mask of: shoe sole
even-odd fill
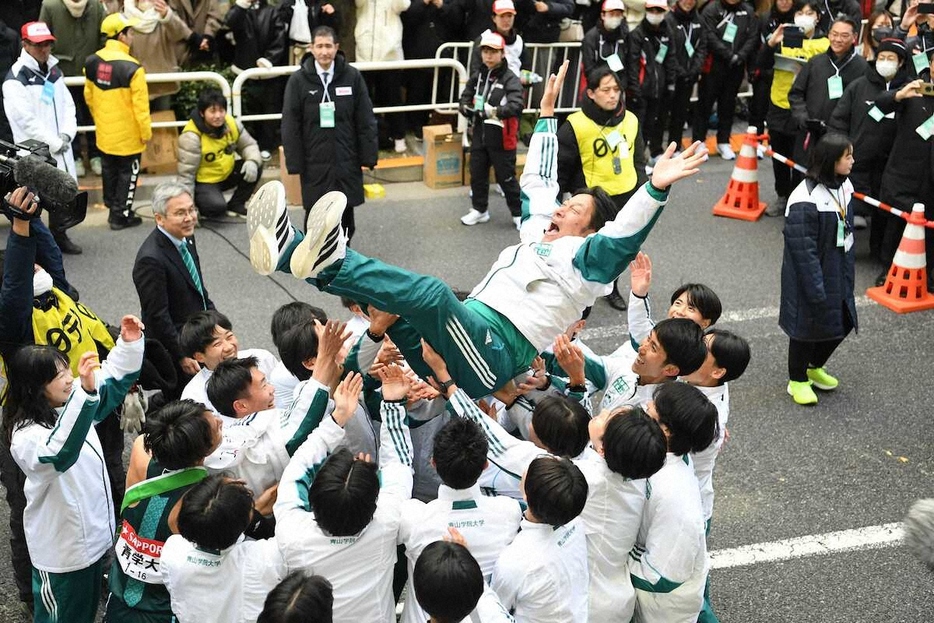
[[[468,226],[472,226],[478,224],[489,222],[490,218],[488,214],[485,218],[481,218],[475,221],[471,222],[465,222],[462,218],[461,221],[462,225]]]
[[[347,204],[347,198],[342,192],[332,191],[327,193],[316,202],[309,212],[306,222],[306,235],[293,252],[290,264],[291,273],[298,278],[304,279],[315,276],[329,264],[323,263],[337,246],[341,234],[339,228],[344,210]]]
[[[812,406],[817,404],[818,400],[816,396],[813,402],[799,402],[795,397],[789,385],[786,389],[789,396],[791,396],[796,404],[803,406]]]
[[[812,387],[819,389],[823,391],[833,391],[839,386],[837,385],[832,386],[816,382],[812,379],[808,379],[812,381],[811,382]]]
[[[277,240],[277,224],[281,220],[287,224],[288,218],[282,219],[282,213],[287,210],[284,185],[278,181],[271,181],[261,187],[248,203],[246,216],[250,248],[250,262],[256,272],[262,275],[269,275],[273,273],[278,263],[280,251]]]

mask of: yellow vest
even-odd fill
[[[199,135],[201,147],[201,159],[196,176],[196,182],[213,184],[219,183],[227,179],[234,169],[236,148],[240,134],[233,116],[227,115],[225,121],[229,131],[219,138],[201,132],[193,120],[189,120],[182,132],[192,132]]]
[[[774,70],[771,91],[771,100],[777,107],[787,110],[791,108],[788,99],[788,95],[798,73],[777,68]],[[805,39],[802,48],[786,48],[783,44],[780,48],[778,53],[784,56],[806,60],[825,52],[829,47],[829,40],[825,37],[810,39]]]
[[[574,130],[578,145],[585,182],[588,187],[600,186],[610,195],[617,195],[630,191],[637,185],[637,175],[634,165],[634,155],[635,143],[639,128],[636,116],[627,109],[620,124],[615,126],[601,126],[580,111],[570,114],[568,120]],[[614,149],[609,147],[608,138],[615,133],[619,133],[619,142]],[[613,159],[619,157],[621,173],[614,173]],[[626,152],[626,157],[620,157],[621,149]]]
[[[114,348],[114,342],[103,322],[89,309],[80,303],[76,302],[55,287],[52,291],[58,302],[58,307],[54,306],[47,310],[33,308],[32,321],[34,332],[34,340],[37,345],[50,345],[62,352],[69,360],[73,374],[78,377],[78,365],[81,355],[87,352],[97,352],[98,342],[108,350]]]

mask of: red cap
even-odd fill
[[[34,21],[24,24],[21,29],[21,38],[32,43],[40,43],[48,41],[55,41],[56,39],[52,34],[48,26],[45,22]]]

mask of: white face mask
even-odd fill
[[[34,273],[34,297],[37,297],[51,290],[53,286],[53,281],[51,275],[45,270],[40,268],[37,272]]]
[[[887,81],[892,79],[896,74],[898,70],[898,62],[890,60],[877,60],[875,64],[876,71]]]
[[[665,17],[665,13],[658,13],[646,12],[646,20],[654,26],[658,26],[664,21]]]
[[[604,17],[603,22],[604,28],[608,31],[613,31],[621,25],[623,18],[621,17]]]
[[[807,15],[795,15],[794,20],[795,25],[799,27],[807,33],[813,32],[816,26],[817,19],[815,16]]]

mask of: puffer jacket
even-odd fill
[[[509,67],[505,59],[490,70],[483,64],[477,73],[470,76],[459,101],[461,114],[473,120],[472,148],[486,147],[492,149],[514,150],[517,146],[518,130],[518,118],[523,108],[522,87],[518,77]],[[475,96],[483,96],[484,102],[496,108],[496,122],[485,123],[485,112],[475,110]]]
[[[357,18],[354,34],[356,47],[356,60],[364,62],[369,61],[395,61],[404,59],[402,44],[403,31],[401,14],[409,8],[412,0],[356,0]]]
[[[236,4],[232,5],[226,17],[226,23],[233,33],[236,41],[234,60],[235,67],[245,70],[256,67],[258,58],[266,58],[273,66],[286,65],[288,25],[282,22],[277,9],[269,5],[265,0],[261,1],[247,10]]]
[[[202,151],[202,134],[208,134],[220,138],[231,134],[230,125],[234,124],[237,129],[238,135],[234,150],[243,159],[255,162],[259,168],[262,164],[261,152],[255,139],[247,132],[242,123],[228,114],[222,127],[216,130],[207,126],[200,112],[193,110],[190,116],[189,124],[185,126],[178,140],[178,177],[179,181],[193,188],[195,183],[202,160],[206,155]],[[226,152],[216,159],[229,161],[224,163],[223,168],[233,171],[235,158],[234,154]]]

